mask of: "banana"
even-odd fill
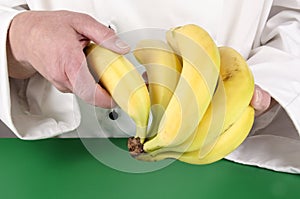
[[[156,134],[158,130],[158,126],[163,114],[167,107],[175,89],[179,78],[182,67],[179,57],[175,55],[171,48],[164,42],[160,40],[142,40],[137,44],[136,49],[132,52],[139,63],[145,66],[148,78],[148,86],[150,95],[151,105],[151,110],[153,118],[152,121],[151,126],[148,132],[148,137],[152,137]]]
[[[187,153],[180,157],[179,160],[182,161],[193,164],[207,164],[218,161],[236,149],[246,138],[252,127],[254,121],[254,117],[255,111],[250,105],[244,111],[238,120],[218,138],[217,142],[216,142],[211,150],[203,157],[199,157],[199,151],[195,151]]]
[[[109,50],[92,43],[91,43],[84,49],[86,56],[88,65],[93,73],[98,79],[103,87],[110,93],[112,97],[115,101],[134,121],[136,125],[136,137],[140,138],[142,144],[146,137],[150,108],[150,97],[146,86],[141,76],[132,64],[123,56],[115,53]]]
[[[218,85],[217,89],[213,97],[211,102],[204,115],[198,126],[190,137],[186,139],[183,143],[172,147],[164,147],[148,153],[150,156],[154,156],[158,154],[170,151],[175,152],[179,152],[183,153],[200,149],[206,138],[207,134],[212,133],[216,134],[221,133],[224,125],[225,112],[226,102],[226,98],[225,89],[223,83],[222,78],[219,78]]]
[[[160,153],[168,151],[181,152],[189,152],[201,149],[201,153],[200,156],[204,156],[211,150],[219,135],[224,132],[236,121],[248,106],[252,97],[254,90],[254,81],[253,76],[244,58],[235,50],[229,47],[220,47],[219,49],[221,61],[220,72],[220,77],[217,89],[207,110],[202,120],[200,121],[199,125],[193,134],[186,141],[179,145],[171,148],[167,147],[159,149],[149,153],[153,156]]]
[[[137,156],[137,159],[148,161],[157,161],[169,158],[179,159],[180,161],[192,164],[209,164],[217,161],[223,158],[227,155],[233,151],[244,141],[251,129],[254,121],[254,117],[255,111],[250,105],[244,111],[238,120],[223,133],[219,137],[217,141],[211,151],[207,155],[203,157],[199,157],[200,150],[185,153],[171,152],[173,151],[161,153],[155,156],[150,156],[146,154],[145,155]]]
[[[175,146],[185,141],[192,134],[202,118],[212,98],[219,75],[220,61],[219,52],[217,47],[208,33],[199,26],[191,24],[169,30],[166,36],[168,42],[175,51],[182,57],[183,67],[177,86],[164,114],[158,128],[158,132],[154,138],[144,143],[143,148],[145,152],[150,152],[163,147],[170,147]]]
[[[214,108],[221,113],[225,113],[223,124],[222,132],[226,131],[240,116],[244,111],[250,103],[254,92],[254,79],[251,71],[247,63],[240,53],[230,47],[226,46],[221,46],[223,47],[219,47],[219,51],[221,60],[220,75],[222,79],[224,85],[225,93],[225,107],[218,106]],[[204,141],[201,146],[205,148],[201,150],[200,156],[204,156],[210,151],[213,146],[213,143],[215,143],[219,133],[218,131],[208,131]],[[191,151],[198,147],[197,146],[191,146],[190,151]],[[224,100],[221,96],[217,100]],[[214,124],[219,121],[213,121]],[[220,105],[220,103],[215,103]]]

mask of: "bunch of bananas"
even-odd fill
[[[166,36],[167,43],[159,40],[141,40],[134,51],[134,55],[139,62],[145,66],[148,78],[148,90],[143,80],[129,61],[122,56],[95,45],[88,46],[86,51],[88,63],[98,76],[99,80],[110,93],[121,108],[126,111],[135,122],[137,127],[136,136],[128,140],[129,151],[137,159],[147,161],[156,161],[168,158],[174,158],[192,164],[206,164],[214,162],[224,157],[238,147],[243,141],[251,130],[254,119],[254,109],[249,105],[254,91],[254,80],[246,62],[238,52],[229,47],[218,47],[208,33],[202,28],[196,25],[190,24],[174,28],[167,31]],[[147,129],[150,110],[153,116],[151,127]]]

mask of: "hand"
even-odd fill
[[[30,77],[37,71],[48,80],[59,90],[63,92],[72,92],[87,102],[94,105],[110,109],[113,105],[113,101],[110,95],[100,85],[96,83],[89,71],[87,66],[83,49],[89,42],[90,40],[118,53],[123,54],[129,52],[129,46],[117,38],[112,30],[101,24],[91,17],[85,14],[67,11],[28,11],[17,15],[12,21],[9,29],[7,45],[8,59],[8,68],[10,77],[22,79]]]
[[[258,116],[265,112],[266,111],[270,108],[276,103],[275,100],[272,99],[269,93],[260,88],[259,86],[255,85],[255,88],[253,96],[250,104],[255,110],[255,115]]]

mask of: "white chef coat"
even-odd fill
[[[118,109],[119,116],[118,120],[111,120],[108,116],[110,110],[92,107],[77,99],[73,94],[61,93],[42,77],[38,74],[27,80],[17,80],[8,78],[6,52],[6,40],[8,27],[12,18],[22,10],[21,5],[27,5],[32,10],[70,10],[89,14],[105,25],[110,25],[119,34],[145,28],[169,29],[169,28],[190,23],[198,24],[208,31],[218,45],[226,45],[235,48],[246,58],[255,78],[255,83],[271,94],[280,105],[275,106],[269,111],[256,119],[253,129],[249,136],[241,146],[226,158],[233,161],[284,172],[300,173],[300,141],[299,137],[300,127],[300,36],[300,0],[209,0],[163,0],[130,0],[124,1],[112,0],[108,1],[100,0],[63,0],[46,0],[42,1],[28,0],[0,0],[0,57],[0,118],[20,139],[41,139],[55,136],[66,137],[78,136],[93,137],[99,137],[99,123],[101,129],[106,132],[108,137],[126,137],[134,134],[134,125],[125,113]],[[84,127],[84,132],[73,131],[79,127]]]

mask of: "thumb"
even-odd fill
[[[269,107],[271,102],[271,98],[270,94],[259,87],[260,86],[255,85],[255,88],[253,96],[251,102],[251,106],[255,109],[256,113],[256,116],[260,115],[266,111]]]
[[[80,14],[80,16],[74,17],[72,23],[72,27],[80,34],[99,45],[100,45],[117,53],[122,54],[128,53],[130,49],[130,46],[119,38],[112,29],[109,28],[95,20],[94,18],[88,15],[84,14]]]

